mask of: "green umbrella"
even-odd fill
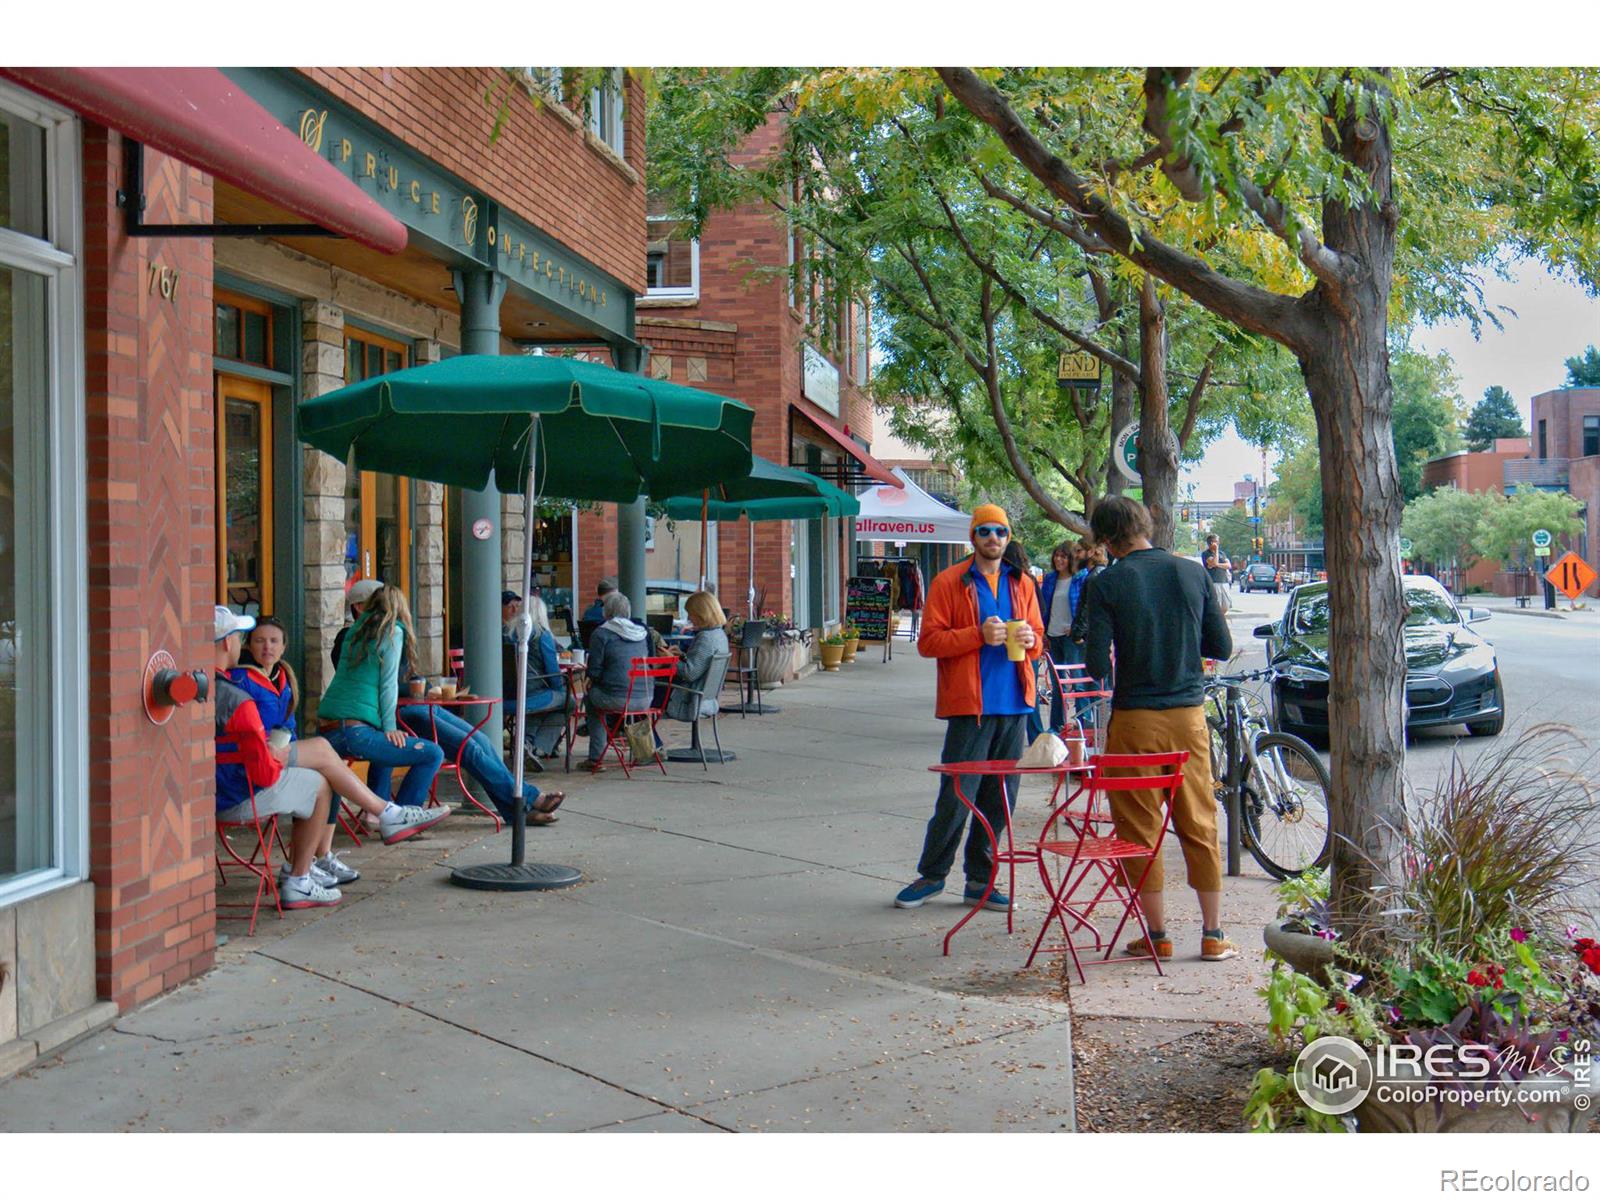
[[[353,456],[356,468],[403,475],[478,490],[493,480],[499,492],[522,493],[528,481],[531,420],[538,416],[538,488],[541,495],[625,503],[643,494],[666,496],[689,493],[750,474],[752,411],[742,403],[708,392],[645,378],[586,361],[548,356],[463,355],[356,383],[299,404],[299,437],[344,462]]]
[[[735,400],[579,360],[546,356],[463,355],[356,383],[300,404],[298,414],[300,439],[362,470],[382,471],[477,490],[493,481],[500,492],[523,492],[530,515],[540,495],[626,503],[643,494],[670,495],[702,489],[750,474],[752,410]],[[524,863],[525,815],[519,802],[513,805],[512,864],[457,868],[451,879],[464,886],[503,891],[570,885],[581,878],[573,869]],[[514,793],[520,797],[524,778],[526,664],[529,638],[533,520],[524,521],[524,607],[515,627],[517,664]]]

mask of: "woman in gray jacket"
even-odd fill
[[[607,740],[602,712],[640,711],[650,707],[652,696],[649,680],[641,681],[630,697],[628,675],[632,659],[651,655],[645,627],[631,621],[631,605],[626,595],[619,591],[608,594],[603,603],[604,623],[591,636],[586,666],[586,674],[589,684],[585,699],[588,740],[588,764],[592,770],[599,770]]]
[[[668,698],[664,716],[676,721],[693,721],[697,716],[708,716],[718,711],[718,698],[714,695],[706,695],[703,709],[697,713],[696,709],[701,703],[699,697],[681,689],[702,689],[713,658],[730,653],[726,630],[727,618],[716,597],[706,590],[691,595],[685,602],[686,612],[696,631],[694,638],[684,653],[673,680],[674,687]]]

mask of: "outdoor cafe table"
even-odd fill
[[[467,786],[465,773],[462,766],[467,741],[479,732],[492,716],[496,702],[482,697],[459,694],[452,699],[404,696],[400,700],[400,706],[425,706],[429,708],[429,739],[438,742],[435,710],[441,708],[451,709],[481,706],[485,709],[484,715],[472,728],[468,738],[464,739],[455,756],[454,761],[444,763],[440,770],[454,771],[461,791],[474,806],[494,820],[496,834],[501,829],[501,820],[498,813],[478,799]],[[437,805],[438,775],[431,785],[428,806]],[[423,736],[420,730],[411,730],[418,736]]]
[[[982,896],[946,934],[943,941],[943,954],[948,957],[951,938],[986,904],[994,889],[1002,859],[1010,869],[1011,903],[1007,911],[1007,931],[1012,933],[1015,899],[1015,863],[1037,861],[1038,852],[1030,847],[1019,850],[1014,847],[1011,828],[1011,805],[1005,795],[1004,780],[1009,777],[1028,776],[1052,776],[1055,780],[1050,799],[1050,807],[1053,811],[1062,785],[1069,775],[1090,773],[1090,764],[1064,762],[1055,766],[1022,767],[1012,760],[984,760],[937,764],[928,768],[931,772],[952,777],[953,788],[957,797],[981,826],[991,845],[991,867],[988,881]],[[994,829],[962,787],[963,776],[998,777],[1002,782],[1002,807],[1006,822],[1007,848],[1002,852]]]

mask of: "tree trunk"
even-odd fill
[[[1319,284],[1308,299],[1307,313],[1315,328],[1298,356],[1316,417],[1324,498],[1324,537],[1330,594],[1330,727],[1332,770],[1332,920],[1360,943],[1378,932],[1397,853],[1394,833],[1404,808],[1404,601],[1398,543],[1403,503],[1392,433],[1392,394],[1387,347],[1387,321],[1397,217],[1392,198],[1392,150],[1383,123],[1348,112],[1338,124],[1342,155],[1372,180],[1376,200],[1353,210],[1330,202],[1323,211],[1324,243],[1355,263],[1351,276],[1334,289]]]
[[[1134,382],[1119,372],[1111,372],[1112,394],[1108,434],[1108,449],[1106,461],[1106,495],[1122,496],[1127,485],[1126,479],[1115,464],[1114,458],[1116,438],[1121,429],[1134,420],[1138,410],[1138,398]],[[1129,350],[1127,335],[1125,331],[1122,335],[1122,349],[1125,355]]]
[[[1155,278],[1145,275],[1139,297],[1140,332],[1140,370],[1141,378],[1138,447],[1138,465],[1142,479],[1143,501],[1151,514],[1153,524],[1152,543],[1169,551],[1174,543],[1178,463],[1178,447],[1170,427],[1166,364],[1167,344],[1164,306],[1159,297]]]

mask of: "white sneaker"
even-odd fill
[[[280,888],[280,901],[283,909],[299,909],[334,906],[340,903],[342,896],[338,889],[325,887],[310,879],[302,884],[291,877],[285,879]]]
[[[363,829],[369,833],[375,834],[379,832],[380,826],[380,822],[379,817],[372,813],[363,811],[361,821]]]
[[[434,826],[450,815],[452,809],[447,805],[441,805],[435,809],[425,809],[419,806],[403,806],[393,805],[380,816],[380,831],[384,845],[391,845],[414,836]]]
[[[326,888],[334,888],[342,881],[336,878],[333,873],[323,868],[319,859],[313,861],[309,869],[309,875],[314,884]],[[281,887],[290,877],[291,869],[289,864],[285,863],[280,865],[277,875],[277,881]]]
[[[356,881],[361,878],[360,872],[342,861],[337,852],[332,852],[313,861],[313,872],[319,870],[331,878],[331,883],[323,886],[342,886]]]

